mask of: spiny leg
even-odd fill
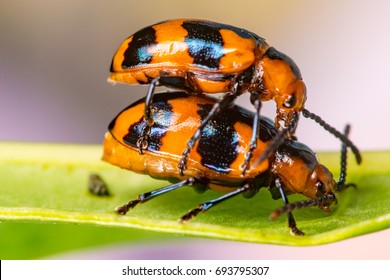
[[[193,135],[187,143],[187,147],[186,148],[182,154],[182,157],[178,165],[178,167],[180,170],[180,174],[183,175],[183,171],[186,170],[187,158],[191,150],[194,146],[201,136],[203,130],[209,121],[219,112],[233,103],[237,96],[235,93],[227,93],[219,102],[215,103],[210,111],[206,117],[202,122]]]
[[[356,158],[357,163],[360,164],[362,160],[359,149],[350,141],[348,137],[343,134],[327,123],[317,115],[308,111],[307,109],[303,109],[302,113],[304,117],[309,118],[313,120],[321,126],[327,131],[334,135],[334,136],[342,141],[346,146],[350,147],[354,154]]]
[[[184,186],[190,186],[198,184],[204,186],[202,187],[207,187],[207,182],[204,180],[193,177],[191,177],[187,179],[171,185],[138,195],[137,199],[130,201],[126,204],[118,207],[115,209],[118,214],[125,215],[129,210],[133,208],[139,203],[143,203],[153,198],[163,194],[180,188]]]
[[[290,228],[293,234],[297,235],[302,236],[305,234],[297,228],[295,220],[291,211],[286,211],[287,213],[288,225]],[[290,204],[286,195],[284,191],[284,188],[279,178],[275,179],[275,185],[278,189],[281,195],[281,197],[285,205],[284,207],[289,207]],[[275,218],[273,216],[274,212],[271,214],[271,218]]]
[[[191,210],[181,217],[179,221],[181,223],[185,221],[187,221],[193,218],[199,214],[200,212],[204,212],[215,206],[221,202],[231,198],[241,193],[248,191],[251,187],[249,184],[245,184],[244,186],[220,197],[200,204],[198,207]]]
[[[273,138],[272,142],[271,142],[260,156],[254,163],[255,164],[252,165],[257,166],[270,157],[283,143],[287,138],[291,137],[291,136],[295,130],[298,122],[299,116],[297,112],[292,119],[287,127],[279,131],[277,135]]]
[[[149,135],[151,128],[153,124],[153,118],[151,112],[151,106],[154,94],[155,94],[155,87],[161,85],[160,82],[160,76],[158,76],[151,81],[147,95],[146,95],[144,111],[144,120],[146,121],[146,125],[144,126],[138,139],[136,145],[137,145],[139,154],[140,154],[144,153],[142,151],[146,149],[147,149],[149,142]]]
[[[330,193],[314,199],[305,200],[292,203],[287,203],[283,206],[277,209],[271,213],[270,218],[273,220],[277,218],[284,213],[291,214],[292,211],[303,208],[314,206],[325,206],[329,205],[333,203],[337,203],[337,199],[335,195],[336,194]]]
[[[142,151],[148,148],[149,135],[151,128],[154,122],[153,117],[153,113],[151,109],[152,107],[151,105],[153,101],[153,97],[155,94],[155,88],[159,86],[164,86],[171,87],[184,90],[188,92],[192,92],[194,91],[191,86],[187,83],[186,79],[182,77],[170,76],[158,76],[151,81],[147,95],[146,95],[144,111],[144,119],[146,123],[145,127],[142,130],[139,138],[137,141],[138,152],[142,155]]]
[[[253,94],[252,92],[251,96],[251,100],[253,105],[255,109],[255,115],[253,123],[252,134],[249,149],[247,153],[246,154],[244,163],[242,165],[242,174],[244,177],[246,170],[250,169],[250,161],[253,155],[253,150],[256,149],[257,145],[257,141],[259,136],[259,128],[260,130],[259,122],[260,116],[261,102],[259,98],[258,97],[259,94]]]

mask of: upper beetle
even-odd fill
[[[328,169],[318,162],[316,155],[310,148],[299,142],[286,139],[274,154],[257,166],[252,165],[244,176],[241,175],[240,164],[245,155],[251,133],[251,126],[254,117],[252,113],[237,106],[230,107],[216,115],[204,130],[197,145],[189,154],[188,171],[183,177],[177,165],[180,160],[182,150],[185,145],[185,139],[194,132],[199,124],[212,108],[215,101],[175,92],[157,95],[152,105],[153,116],[155,121],[151,127],[149,144],[143,155],[138,154],[137,141],[147,123],[143,118],[144,99],[134,103],[120,113],[110,124],[105,137],[103,159],[111,164],[140,173],[145,173],[158,178],[177,180],[177,183],[139,195],[137,199],[117,208],[117,213],[124,214],[139,203],[145,202],[161,194],[189,185],[203,191],[208,188],[228,193],[218,198],[201,204],[182,217],[181,221],[189,220],[200,212],[205,211],[222,201],[241,193],[246,197],[253,197],[261,187],[269,187],[274,199],[282,198],[284,206],[273,213],[273,218],[286,211],[288,216],[288,224],[294,234],[301,235],[303,234],[297,227],[291,211],[298,208],[316,205],[327,211],[332,203],[336,202],[335,192],[345,187],[346,164],[342,164],[342,183],[336,183]],[[262,117],[259,122],[260,133],[253,160],[264,152],[278,132],[270,120]],[[311,199],[290,204],[286,195],[298,193]]]
[[[264,160],[282,143],[283,139],[294,134],[298,120],[299,112],[303,111],[304,116],[313,118],[321,124],[318,118],[305,109],[306,93],[306,87],[299,69],[295,62],[288,56],[266,43],[265,39],[247,30],[229,25],[204,20],[190,19],[176,19],[158,23],[142,29],[125,40],[114,55],[111,66],[110,81],[134,84],[151,84],[146,101],[144,114],[149,126],[141,133],[138,145],[140,154],[149,143],[148,135],[150,126],[153,122],[150,109],[155,86],[166,86],[184,90],[191,94],[210,93],[228,93],[214,107],[188,143],[187,148],[183,153],[179,166],[181,170],[186,169],[186,159],[190,150],[199,138],[200,132],[215,113],[231,105],[238,95],[247,92],[251,95],[250,99],[255,109],[256,113],[253,124],[252,138],[243,165],[243,174],[249,167],[249,163],[256,145],[259,129],[257,125],[260,113],[261,101],[275,100],[277,112],[274,126],[279,127],[280,121],[284,122],[284,129],[265,153],[258,161]],[[341,134],[333,128],[332,133],[353,149],[360,163],[360,157],[356,148]]]

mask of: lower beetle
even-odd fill
[[[268,187],[274,199],[282,198],[284,207],[275,211],[271,217],[275,217],[287,211],[288,225],[294,235],[303,235],[296,225],[292,210],[303,207],[316,206],[326,211],[330,211],[330,206],[337,201],[335,192],[345,188],[346,160],[344,155],[341,179],[337,184],[330,171],[323,165],[319,163],[315,154],[310,148],[299,142],[286,139],[268,159],[257,165],[252,164],[243,177],[241,173],[241,163],[244,158],[251,135],[254,114],[236,105],[218,113],[205,127],[196,146],[190,151],[188,159],[188,171],[183,177],[177,165],[181,158],[181,152],[186,143],[185,139],[195,131],[202,120],[206,117],[216,101],[212,99],[190,96],[180,92],[157,94],[152,104],[153,124],[150,128],[150,143],[142,156],[138,152],[137,142],[144,128],[148,125],[143,116],[144,98],[124,109],[110,124],[105,136],[103,160],[120,167],[157,178],[176,179],[177,183],[149,192],[141,194],[135,199],[116,209],[118,213],[123,215],[138,204],[145,202],[161,194],[186,186],[194,186],[199,190],[211,189],[220,192],[228,192],[216,199],[201,204],[181,217],[180,221],[187,221],[221,202],[242,193],[248,198],[253,196],[263,187]],[[259,123],[260,132],[257,144],[252,161],[259,157],[270,144],[278,132],[271,120],[261,117]],[[295,193],[302,194],[310,199],[295,203],[289,204],[287,195]]]

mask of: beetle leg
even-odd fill
[[[324,194],[323,196],[312,199],[294,202],[295,203],[288,203],[272,212],[270,216],[271,219],[273,220],[277,218],[282,214],[284,213],[291,214],[292,211],[299,209],[313,206],[317,206],[328,212],[329,211],[329,207],[332,203],[336,203],[337,205],[337,199],[334,193],[327,193],[329,194]],[[295,220],[294,223],[295,225]]]
[[[244,163],[242,165],[242,174],[244,177],[246,170],[250,169],[250,161],[253,155],[253,150],[256,149],[259,132],[259,122],[260,116],[261,102],[258,96],[260,94],[256,94],[252,93],[251,96],[251,100],[253,105],[255,109],[255,114],[253,123],[252,134],[249,149],[246,154]]]
[[[305,234],[297,228],[295,220],[291,211],[287,211],[287,213],[288,225],[291,230],[293,234],[297,235],[302,236]],[[278,177],[274,182],[276,187],[277,187],[281,195],[281,197],[285,205],[284,207],[286,208],[293,204],[289,204],[288,198],[287,197],[284,191],[284,189],[280,179]],[[272,216],[270,217],[274,219],[274,217]],[[271,215],[276,212],[274,211]]]
[[[143,129],[137,142],[138,151],[141,155],[143,150],[147,149],[148,145],[149,138],[149,134],[152,126],[154,122],[153,117],[153,113],[151,109],[151,105],[153,101],[153,97],[155,93],[155,88],[159,86],[163,86],[172,87],[184,90],[188,92],[192,92],[193,90],[183,77],[169,76],[158,76],[153,79],[150,83],[149,89],[145,100],[144,115],[144,119],[147,125]]]
[[[118,214],[125,215],[129,210],[133,208],[139,203],[143,203],[153,198],[163,194],[180,188],[184,186],[201,185],[205,187],[206,187],[207,183],[205,180],[200,179],[193,177],[191,177],[187,179],[171,185],[138,195],[137,199],[130,201],[126,204],[118,207],[115,210]]]
[[[214,104],[212,108],[208,114],[203,120],[202,122],[193,135],[187,143],[187,145],[186,149],[182,152],[182,157],[178,165],[178,167],[180,170],[180,174],[183,175],[183,171],[187,169],[186,168],[187,158],[191,150],[199,139],[207,123],[219,112],[233,103],[237,96],[235,93],[230,92],[225,95],[220,101]]]
[[[146,123],[145,127],[142,130],[139,138],[136,143],[138,150],[139,154],[142,154],[143,149],[144,150],[148,148],[149,135],[150,131],[153,124],[153,118],[151,112],[151,106],[156,86],[160,86],[160,76],[158,76],[151,81],[147,95],[146,95],[144,111],[144,119]]]
[[[255,167],[262,163],[263,161],[267,159],[282,145],[285,140],[285,139],[290,138],[293,133],[291,132],[295,131],[297,124],[298,119],[298,115],[297,112],[287,127],[279,131],[279,133],[275,135],[275,136],[272,141],[267,147],[257,160],[253,164]]]
[[[196,208],[192,209],[189,211],[179,219],[179,222],[182,223],[191,219],[198,215],[200,212],[204,212],[215,206],[221,202],[233,197],[241,193],[248,191],[251,187],[252,186],[248,183],[242,187],[235,190],[215,199],[202,203]]]
[[[346,146],[350,147],[354,154],[356,159],[357,163],[360,164],[362,160],[359,149],[350,141],[348,137],[337,130],[333,127],[331,126],[323,120],[317,115],[313,113],[312,113],[306,109],[303,109],[302,113],[304,117],[309,118],[313,120],[325,129],[325,130],[329,132],[337,138],[341,140]]]
[[[161,85],[160,82],[160,76],[158,76],[151,81],[147,95],[146,94],[144,113],[144,118],[148,123],[148,124],[153,122],[152,117],[150,112],[151,110],[151,106],[154,94],[155,94],[155,87]]]

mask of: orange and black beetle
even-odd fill
[[[279,128],[279,122],[283,120],[285,128],[257,161],[262,162],[282,143],[284,139],[294,134],[298,120],[299,112],[303,112],[304,116],[314,119],[351,148],[360,163],[360,155],[357,148],[342,134],[305,109],[306,89],[299,68],[291,58],[267,44],[263,38],[249,31],[229,25],[204,20],[188,19],[176,19],[158,23],[140,30],[125,40],[118,49],[112,60],[110,81],[134,84],[151,84],[147,97],[144,115],[149,124],[141,134],[138,143],[139,153],[146,148],[149,143],[149,127],[154,121],[151,116],[150,108],[155,86],[166,86],[184,90],[190,94],[213,93],[227,93],[213,108],[195,133],[190,139],[179,163],[181,172],[186,169],[186,158],[199,138],[200,132],[218,111],[231,105],[238,95],[248,91],[251,95],[250,100],[254,106],[256,113],[253,124],[252,137],[243,164],[243,175],[248,167],[256,145],[259,129],[257,125],[260,113],[261,101],[275,100],[277,108],[275,126]]]
[[[158,83],[179,88],[190,89],[191,93],[209,93],[230,92],[238,95],[247,91],[264,101],[272,99],[277,103],[278,110],[276,126],[282,119],[288,124],[297,112],[303,110],[306,97],[306,89],[299,69],[292,59],[267,44],[264,39],[249,31],[232,26],[203,20],[180,19],[166,21],[147,27],[137,32],[124,41],[114,56],[112,62],[110,80],[115,81],[136,84],[151,83],[154,78],[163,76]]]
[[[181,221],[187,220],[223,201],[240,193],[249,198],[256,194],[263,187],[269,187],[274,199],[282,198],[285,205],[273,213],[273,218],[287,211],[288,224],[294,234],[300,235],[304,234],[297,228],[291,211],[297,208],[312,206],[318,206],[326,211],[330,211],[330,205],[336,201],[335,191],[343,189],[345,184],[346,165],[343,163],[342,182],[338,185],[329,170],[319,163],[314,152],[304,144],[286,138],[274,154],[257,166],[251,165],[243,177],[241,163],[245,156],[252,131],[253,113],[237,106],[232,106],[218,113],[204,128],[197,143],[190,152],[188,158],[188,169],[183,177],[177,165],[181,158],[181,153],[188,137],[196,131],[198,126],[214,106],[215,100],[186,95],[182,92],[169,92],[156,95],[151,106],[154,122],[150,127],[149,143],[142,156],[138,152],[137,142],[147,122],[143,117],[145,98],[131,105],[120,113],[110,124],[105,137],[103,159],[108,162],[117,166],[157,178],[178,180],[178,183],[139,195],[137,199],[117,208],[118,214],[124,214],[138,204],[164,193],[189,185],[203,191],[209,188],[226,194],[218,198],[200,205],[182,217]],[[278,131],[270,120],[262,117],[259,122],[260,132],[256,147],[253,151],[255,161],[272,142]],[[294,193],[302,194],[311,199],[292,204],[288,202],[287,195]]]

